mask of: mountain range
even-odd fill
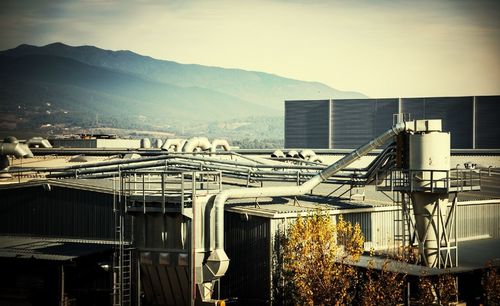
[[[110,51],[91,46],[72,47],[58,42],[41,47],[24,45],[0,52],[0,112],[7,113],[22,110],[23,114],[17,116],[35,120],[34,125],[43,122],[89,124],[98,113],[102,122],[119,126],[124,125],[133,126],[132,121],[156,127],[167,127],[190,121],[205,122],[225,121],[239,118],[269,116],[283,117],[284,99],[353,98],[366,97],[361,93],[340,91],[318,82],[308,82],[291,79],[267,73],[180,63],[152,58],[127,51]]]

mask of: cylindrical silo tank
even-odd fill
[[[409,147],[410,151],[409,158],[409,166],[412,171],[413,176],[411,179],[414,187],[431,187],[430,182],[432,176],[434,184],[433,187],[444,188],[446,183],[444,179],[445,179],[450,168],[450,134],[442,132],[429,132],[431,133],[426,133],[410,135],[409,142]],[[431,175],[430,170],[434,170]]]
[[[434,267],[438,266],[439,238],[445,229],[442,226],[440,219],[445,220],[448,202],[448,194],[445,188],[447,183],[446,179],[448,175],[450,167],[450,134],[441,132],[432,132],[428,133],[409,135],[409,164],[411,172],[411,176],[413,208],[415,216],[416,227],[419,238],[419,242],[423,248],[423,255],[427,266]],[[429,170],[439,170],[436,172],[432,172]]]

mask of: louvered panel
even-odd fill
[[[331,123],[332,130],[331,134],[332,140],[332,147],[336,149],[350,149],[355,148],[370,140],[373,135],[373,131],[375,124],[374,112],[376,108],[375,99],[348,99],[344,100],[333,100],[332,103]]]
[[[403,98],[402,101],[402,107],[401,112],[405,114],[409,114],[411,119],[412,120],[416,120],[425,119],[425,108],[424,99],[422,98]]]
[[[329,144],[329,104],[330,100],[318,100],[316,101],[285,101],[285,148],[328,148]]]
[[[443,131],[449,131],[451,134],[451,148],[462,149],[472,148],[473,115],[473,97],[434,97],[432,98],[424,98],[425,108],[425,119],[442,119]]]
[[[398,99],[377,99],[375,102],[375,110],[374,114],[375,118],[374,119],[375,123],[372,137],[376,137],[390,128],[393,124],[393,115],[398,113]]]
[[[500,148],[500,126],[499,122],[500,108],[500,96],[483,96],[476,98],[476,148],[481,149],[496,149]]]

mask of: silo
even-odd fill
[[[445,230],[441,225],[446,216],[448,201],[448,179],[450,167],[450,134],[426,129],[425,132],[409,135],[409,158],[411,195],[413,202],[413,209],[415,217],[416,229],[418,234],[419,246],[424,263],[430,267],[438,267],[438,258],[440,235]]]

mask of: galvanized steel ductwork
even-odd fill
[[[26,144],[28,145],[28,147],[48,148],[52,148],[52,146],[48,140],[41,137],[34,137],[30,139],[29,139]]]
[[[5,138],[3,142],[0,145],[0,170],[7,169],[10,165],[9,161],[7,156],[13,156],[17,158],[28,158],[33,157],[33,154],[27,145],[19,142],[15,137],[10,136]]]
[[[180,139],[170,138],[166,140],[161,148],[163,150],[169,151],[173,146],[176,152],[182,152],[182,149],[187,140],[183,139]]]
[[[398,123],[388,130],[364,145],[355,150],[338,161],[329,166],[320,172],[315,176],[301,185],[297,186],[268,187],[254,188],[230,189],[224,190],[217,195],[214,200],[215,220],[215,240],[214,242],[215,248],[211,253],[207,260],[205,267],[212,273],[214,278],[218,278],[224,275],[228,268],[229,264],[229,259],[224,250],[224,206],[227,200],[232,199],[290,196],[297,196],[305,194],[330,177],[347,166],[381,145],[394,136],[407,129],[405,123]]]
[[[17,158],[26,158],[33,157],[33,154],[26,144],[21,143],[14,137],[11,136],[4,139],[3,143],[0,144],[0,155],[12,155],[16,157]]]
[[[185,143],[183,148],[183,152],[194,152],[196,148],[199,148],[204,151],[210,149],[212,145],[211,144],[209,140],[205,137],[192,137]]]
[[[231,149],[231,148],[227,140],[223,139],[214,139],[212,142],[211,147],[211,151],[212,153],[216,152],[217,147],[221,146],[225,151],[230,151]]]
[[[272,158],[284,158],[285,156],[285,154],[280,150],[275,150],[271,155]]]

